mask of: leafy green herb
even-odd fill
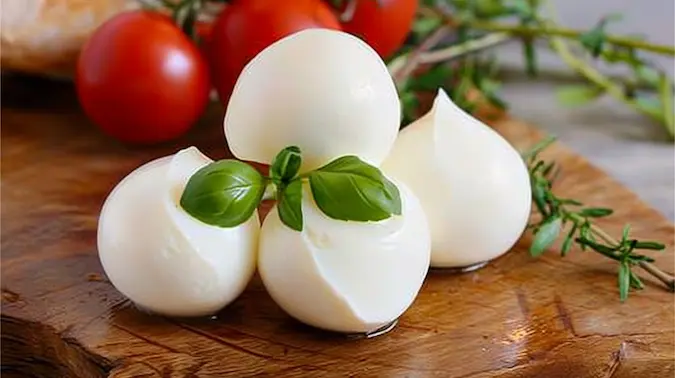
[[[351,221],[379,221],[401,213],[401,199],[397,187],[383,175],[379,169],[364,162],[355,156],[343,156],[313,171],[298,175],[302,160],[300,149],[296,146],[288,146],[278,153],[271,165],[269,178],[264,177],[250,165],[236,160],[223,160],[212,163],[196,172],[189,180],[180,200],[181,207],[189,214],[207,224],[223,227],[234,227],[248,220],[264,198],[276,198],[280,220],[291,229],[298,231],[303,229],[302,199],[303,193],[303,184],[308,178],[313,197],[319,208],[330,218]]]
[[[398,55],[392,73],[399,84],[400,97],[406,101],[404,105],[404,125],[413,120],[419,106],[407,93],[420,91],[419,87],[429,87],[431,76],[424,76],[424,72],[451,64],[453,73],[450,82],[437,78],[436,87],[448,84],[450,97],[467,112],[477,111],[475,98],[487,99],[490,104],[504,108],[507,104],[490,91],[492,85],[480,85],[481,78],[491,75],[488,71],[477,69],[476,61],[484,61],[481,52],[509,39],[517,39],[522,43],[526,73],[532,75],[537,73],[537,40],[545,40],[566,64],[586,81],[586,86],[562,89],[557,95],[565,106],[587,104],[603,95],[608,95],[663,125],[671,137],[675,139],[675,116],[673,112],[673,101],[664,101],[675,93],[672,80],[660,69],[649,63],[641,54],[646,51],[671,56],[675,55],[675,47],[654,44],[637,37],[612,35],[607,32],[609,22],[620,19],[618,15],[607,15],[587,30],[576,30],[563,27],[556,20],[552,11],[548,17],[541,11],[543,0],[442,0],[423,2],[416,23],[426,26],[423,33],[414,33],[408,45],[401,49],[405,54]],[[449,46],[446,39],[435,44],[423,43],[427,37],[442,28],[453,28],[457,37]],[[598,59],[609,65],[624,65],[631,74],[612,77],[596,69]],[[659,94],[658,104],[648,99],[650,94]],[[399,75],[401,67],[405,67],[404,74]],[[571,42],[568,49],[564,41]],[[417,85],[418,80],[424,84]]]
[[[303,227],[302,200],[302,183],[301,179],[295,179],[285,186],[281,188],[277,206],[280,219],[285,225],[294,230],[298,231],[302,231]]]
[[[560,233],[562,224],[562,218],[558,216],[553,216],[535,230],[535,237],[530,249],[531,255],[536,257],[542,254],[558,237]]]
[[[248,220],[259,205],[265,190],[266,180],[260,173],[248,164],[235,160],[220,160],[203,167],[191,176],[181,197],[180,202],[181,207],[194,217],[207,224],[223,227],[234,227]]]
[[[627,299],[629,291],[630,285],[630,278],[632,275],[631,269],[627,261],[621,261],[620,266],[619,264],[618,284],[620,296],[620,300],[623,302]]]
[[[612,209],[604,208],[587,208],[580,211],[579,215],[583,217],[592,217],[596,218],[608,216],[612,214],[613,210]]]
[[[273,161],[270,170],[270,178],[276,183],[288,182],[298,174],[302,161],[300,148],[296,146],[290,146],[285,148],[280,152],[277,155]]]
[[[355,156],[343,156],[309,174],[310,187],[317,206],[328,216],[334,219],[352,221],[377,221],[389,218],[392,214],[401,215],[401,201],[398,188],[383,175],[379,169],[364,162]]]
[[[530,226],[535,234],[530,249],[531,256],[539,256],[557,240],[560,235],[565,235],[561,249],[561,255],[566,256],[571,249],[574,241],[582,250],[588,249],[619,263],[619,272],[618,283],[621,302],[627,298],[630,288],[639,289],[644,287],[638,276],[632,271],[632,267],[637,265],[664,283],[671,291],[675,289],[675,278],[669,276],[651,264],[654,260],[648,256],[636,253],[637,250],[663,250],[665,245],[652,241],[643,241],[630,238],[630,226],[626,225],[623,230],[621,239],[617,241],[592,222],[597,218],[609,216],[613,211],[607,208],[586,207],[579,201],[558,197],[553,191],[555,172],[555,164],[539,160],[538,155],[553,142],[555,138],[546,138],[521,155],[527,163],[532,189],[533,201],[541,218]],[[572,225],[564,234],[563,229],[566,224]]]
[[[609,21],[618,20],[622,17],[616,13],[608,16],[603,17],[594,28],[580,35],[579,40],[584,47],[591,53],[593,57],[598,57],[602,51],[607,39],[606,26]]]

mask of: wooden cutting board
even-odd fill
[[[564,259],[553,251],[536,260],[526,253],[531,238],[526,234],[512,251],[477,272],[459,275],[431,271],[417,300],[392,332],[378,338],[355,340],[314,330],[290,319],[270,299],[257,277],[242,296],[212,320],[180,320],[149,316],[137,311],[105,280],[95,249],[97,214],[107,194],[120,179],[140,164],[193,144],[215,158],[227,157],[221,125],[222,109],[215,106],[189,135],[177,142],[148,148],[125,147],[98,133],[79,110],[71,86],[5,76],[2,85],[2,377],[243,377],[247,376],[474,377],[672,377],[675,372],[674,296],[651,278],[641,273],[648,287],[621,305],[617,294],[616,263],[593,253],[575,249]],[[557,188],[564,196],[617,209],[617,214],[601,222],[609,232],[618,233],[625,222],[631,222],[636,236],[664,241],[669,246],[665,252],[653,254],[664,271],[673,271],[673,225],[612,179],[563,147],[554,145],[547,154],[561,162],[564,171]],[[533,127],[505,117],[492,125],[518,147],[525,147],[542,136]]]

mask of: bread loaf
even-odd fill
[[[80,48],[87,38],[98,26],[111,17],[125,10],[140,8],[140,3],[134,0],[1,0],[0,39],[0,64],[3,71],[17,71],[26,73],[62,77],[72,77]]]

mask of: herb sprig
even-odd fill
[[[226,159],[210,163],[191,176],[181,196],[180,205],[189,214],[207,224],[222,227],[234,227],[248,221],[265,197],[276,198],[280,220],[291,229],[298,231],[303,230],[302,198],[303,194],[303,185],[308,184],[317,207],[329,217],[338,220],[363,222],[383,220],[402,213],[399,189],[381,173],[379,169],[352,155],[342,156],[317,169],[300,174],[302,160],[300,148],[296,146],[289,146],[280,151],[271,164],[269,177],[264,176],[251,166],[238,160]]]
[[[621,302],[626,301],[630,289],[642,290],[645,286],[632,268],[639,266],[665,284],[669,290],[675,291],[675,279],[652,265],[654,258],[635,252],[641,250],[663,250],[666,245],[652,241],[643,241],[630,237],[630,225],[625,225],[621,236],[618,240],[612,237],[594,223],[595,219],[611,215],[614,210],[606,208],[588,207],[576,200],[560,197],[553,192],[553,185],[560,170],[554,162],[548,162],[538,158],[540,152],[556,140],[550,136],[522,154],[527,163],[531,184],[533,202],[540,216],[539,220],[531,224],[534,236],[530,249],[530,254],[535,257],[540,256],[558,240],[563,239],[560,251],[562,257],[567,255],[575,242],[582,250],[590,250],[618,262],[618,285]]]
[[[581,106],[607,95],[663,125],[671,138],[675,137],[675,112],[673,108],[675,88],[671,78],[641,53],[646,52],[671,56],[675,55],[675,47],[654,44],[636,37],[609,35],[608,28],[621,17],[615,14],[607,15],[586,30],[572,30],[558,24],[552,10],[547,17],[542,10],[545,0],[425,0],[420,10],[409,46],[389,62],[389,68],[396,79],[400,91],[407,123],[417,113],[418,104],[413,100],[419,92],[417,82],[433,79],[437,84],[446,86],[452,99],[467,111],[472,112],[480,101],[486,101],[501,109],[508,105],[498,94],[498,84],[494,67],[497,59],[479,52],[511,40],[519,40],[522,44],[526,72],[534,77],[539,74],[537,55],[540,40],[559,56],[563,62],[586,83],[561,86],[557,93],[558,101],[564,106]],[[626,68],[629,73],[617,78],[605,74],[597,68],[598,63]],[[454,40],[447,44],[447,38],[432,45],[423,43],[438,30],[446,30]],[[461,84],[470,84],[470,91],[452,91]],[[439,71],[436,67],[452,62],[452,69]],[[419,66],[425,67],[426,73],[419,76]],[[491,84],[480,85],[486,78]]]

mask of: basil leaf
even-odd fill
[[[296,146],[289,146],[280,151],[274,159],[270,168],[270,176],[275,183],[288,182],[296,176],[300,168],[302,160],[300,148]]]
[[[302,181],[299,179],[294,180],[288,185],[280,189],[278,203],[277,207],[280,219],[285,225],[294,230],[298,231],[302,231],[303,227],[302,200]]]
[[[228,160],[214,162],[202,168],[191,176],[180,199],[180,204],[186,212],[195,218],[207,224],[222,227],[234,227],[243,223],[250,218],[258,206],[264,193],[266,184],[264,177],[255,169],[248,164],[235,160]]]
[[[389,218],[392,214],[400,215],[402,210],[399,189],[382,174],[380,170],[362,161],[357,156],[343,156],[314,171],[309,174],[310,187],[317,206],[328,216],[334,219],[356,221],[377,221]]]

